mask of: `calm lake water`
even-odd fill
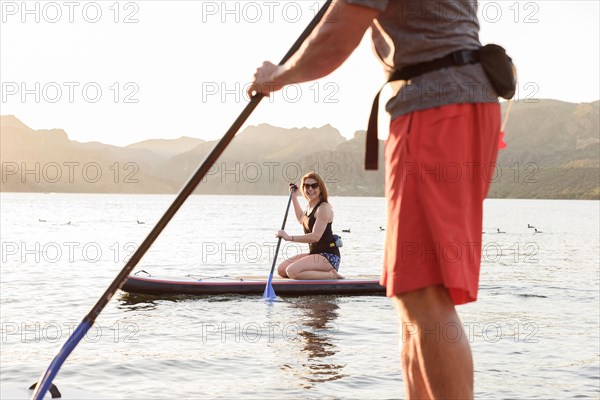
[[[135,399],[212,398],[346,398],[395,399],[404,397],[398,350],[399,335],[395,313],[388,298],[318,296],[284,299],[269,305],[257,297],[230,296],[164,299],[129,295],[120,292],[109,302],[94,326],[65,363],[55,381],[59,387],[77,387],[99,394],[99,398]],[[485,200],[484,251],[479,301],[459,308],[475,356],[476,398],[598,398],[600,394],[600,272],[599,201]],[[111,282],[137,244],[141,242],[175,196],[60,194],[2,194],[1,199],[1,335],[0,384],[32,384],[47,367],[56,351]],[[192,196],[137,267],[155,276],[176,276],[268,275],[276,242],[273,234],[280,227],[287,202],[287,196]],[[341,274],[348,276],[380,273],[385,221],[384,198],[331,198],[335,213],[334,230],[351,229],[343,235]],[[297,244],[285,245],[279,257],[295,255],[300,249]],[[288,219],[288,232],[300,232],[300,226]],[[528,223],[544,233],[534,234]]]

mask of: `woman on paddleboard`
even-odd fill
[[[300,190],[309,204],[304,212],[296,196],[292,196],[296,216],[304,231],[304,235],[289,235],[283,230],[278,231],[276,236],[288,241],[309,244],[309,253],[302,253],[283,261],[278,268],[279,275],[285,278],[298,279],[344,279],[338,272],[340,264],[340,252],[332,231],[333,210],[328,201],[328,190],[322,178],[314,172],[310,172],[302,177],[301,181]],[[290,190],[296,187],[290,186]]]

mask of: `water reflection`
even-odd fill
[[[119,302],[118,308],[130,311],[144,309],[154,309],[160,304],[164,302],[196,302],[200,300],[210,303],[231,302],[236,302],[255,301],[258,297],[251,295],[237,295],[233,294],[211,295],[187,295],[183,294],[153,295],[140,294],[127,292],[122,292],[118,298]]]
[[[120,304],[116,308],[126,311],[147,311],[156,309],[158,304],[155,296],[144,295],[128,293],[122,293],[118,298]]]
[[[302,386],[306,388],[312,387],[319,383],[338,380],[344,377],[342,371],[345,365],[332,362],[331,358],[337,353],[338,349],[337,343],[338,325],[334,322],[338,315],[337,297],[316,296],[297,299],[291,305],[291,309],[298,309],[302,312],[297,338],[301,346],[302,366],[302,373],[300,377],[305,382]]]

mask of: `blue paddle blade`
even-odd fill
[[[32,396],[32,399],[36,400],[40,400],[44,398],[46,393],[52,385],[52,381],[57,374],[60,368],[70,354],[85,335],[91,326],[91,323],[82,321],[73,332],[59,351],[55,356],[52,362],[46,371],[39,380]]]
[[[265,288],[264,294],[263,295],[263,299],[268,300],[272,300],[276,299],[276,294],[272,286],[269,282]]]

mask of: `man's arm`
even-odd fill
[[[247,92],[252,96],[255,92],[267,95],[271,92],[281,89],[285,85],[310,81],[321,78],[329,74],[339,67],[349,56],[359,44],[366,31],[379,12],[375,9],[349,4],[342,0],[338,0],[333,2],[326,14],[310,36],[305,41],[299,50],[283,66],[277,66],[267,61],[257,70],[253,84]]]

